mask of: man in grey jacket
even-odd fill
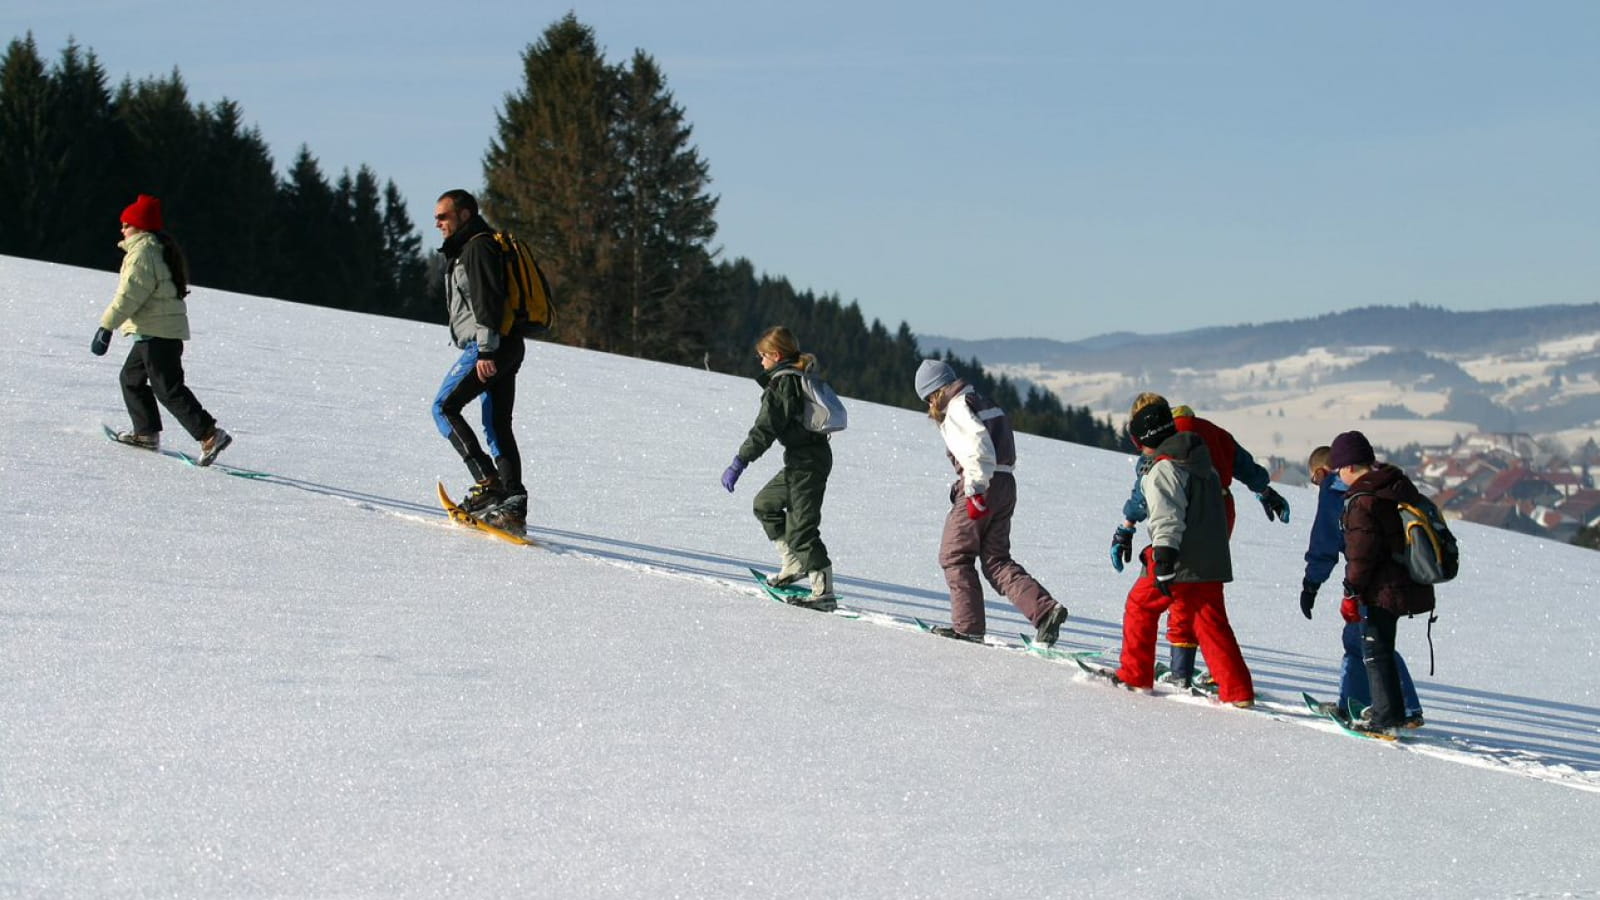
[[[1135,413],[1128,426],[1131,437],[1153,461],[1140,483],[1149,508],[1148,528],[1151,544],[1141,555],[1143,570],[1127,596],[1123,624],[1123,649],[1117,679],[1131,688],[1145,689],[1153,686],[1155,645],[1159,618],[1170,607],[1193,622],[1199,645],[1218,684],[1220,701],[1239,706],[1254,705],[1253,684],[1226,613],[1222,585],[1232,579],[1227,513],[1221,483],[1204,439],[1194,432],[1178,432],[1169,404],[1159,399]]]
[[[463,459],[475,482],[462,501],[460,507],[487,522],[519,534],[525,531],[527,496],[522,480],[521,458],[512,428],[517,374],[526,354],[521,324],[513,322],[509,334],[500,331],[508,295],[504,260],[491,229],[479,213],[477,200],[465,190],[455,189],[439,196],[434,222],[445,239],[441,252],[446,256],[445,289],[451,340],[463,352],[444,380],[432,406],[436,425]],[[486,454],[461,412],[469,402],[481,396]]]

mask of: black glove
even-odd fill
[[[1178,553],[1176,548],[1153,546],[1152,551],[1153,575],[1155,579],[1157,588],[1165,597],[1172,598],[1172,593],[1171,585],[1174,578]]]
[[[1300,597],[1300,609],[1308,620],[1312,619],[1312,610],[1315,602],[1315,598],[1320,584],[1307,579],[1303,581],[1302,590]]]
[[[1290,510],[1286,500],[1269,486],[1256,494],[1257,499],[1261,502],[1269,522],[1275,518],[1286,524],[1290,521]]]
[[[108,329],[102,327],[97,329],[90,346],[91,352],[97,356],[102,356],[107,352],[112,338],[112,332]]]
[[[1131,561],[1132,555],[1132,541],[1136,530],[1123,525],[1119,525],[1113,536],[1110,548],[1110,556],[1112,564],[1117,572],[1122,572],[1126,563]]]

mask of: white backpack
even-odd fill
[[[800,378],[802,393],[806,401],[802,423],[807,430],[818,433],[829,434],[847,429],[848,423],[848,412],[838,396],[828,383],[810,372],[790,368],[779,371],[778,375],[793,374]]]

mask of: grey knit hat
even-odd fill
[[[915,389],[920,399],[925,401],[937,390],[957,380],[956,372],[945,362],[935,359],[924,359],[917,370],[915,377]]]

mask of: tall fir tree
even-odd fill
[[[257,130],[243,128],[241,110],[235,102],[224,100],[209,108],[200,108],[198,117],[200,138],[195,169],[189,182],[189,196],[173,226],[188,250],[194,283],[233,291],[260,292],[280,262],[274,229],[277,184],[269,149]]]
[[[624,177],[614,135],[617,74],[605,62],[592,30],[570,13],[551,27],[523,53],[524,82],[521,90],[506,97],[504,109],[497,115],[497,134],[485,157],[484,213],[497,225],[516,233],[541,262],[560,306],[554,334],[565,343],[610,351],[618,349],[619,327],[617,227],[620,215],[617,203]]]
[[[378,295],[376,311],[384,314],[431,322],[445,322],[445,315],[442,302],[430,297],[427,265],[421,251],[421,240],[408,215],[404,199],[392,180],[385,184],[383,200],[382,236],[382,269],[386,277]]]
[[[69,41],[55,66],[46,71],[31,34],[24,40],[9,43],[0,73],[0,165],[10,221],[0,225],[0,251],[73,264],[106,267],[116,264],[115,216],[119,207],[112,207],[117,154],[108,150],[112,135],[111,100],[106,77],[95,56]],[[93,228],[94,222],[106,223],[100,231]]]
[[[35,258],[47,258],[48,238],[37,229],[38,214],[44,205],[49,188],[46,158],[51,117],[51,87],[49,73],[30,33],[25,39],[12,39],[0,64],[0,179],[0,197],[7,198],[8,214],[0,217],[0,253]]]
[[[340,213],[336,221],[338,278],[341,283],[339,305],[345,308],[369,312],[382,312],[377,299],[383,294],[388,274],[382,271],[384,260],[384,238],[382,204],[377,178],[369,168],[362,165],[353,177],[347,171],[341,178],[335,193],[335,204]]]
[[[280,183],[275,218],[276,241],[284,257],[274,282],[274,296],[322,305],[339,306],[337,275],[341,268],[337,242],[342,214],[333,190],[322,174],[319,163],[306,146],[302,145],[285,179]]]
[[[51,169],[49,194],[37,225],[51,236],[55,258],[74,265],[93,266],[117,265],[121,258],[113,230],[120,209],[135,198],[131,192],[116,190],[115,181],[122,160],[105,151],[112,143],[113,129],[111,95],[106,74],[94,54],[69,41],[52,73],[51,120],[46,163]]]
[[[678,363],[700,363],[710,346],[709,332],[716,315],[705,275],[713,255],[707,246],[717,230],[714,218],[717,199],[708,194],[709,167],[690,142],[691,130],[652,57],[638,50],[619,81],[618,147],[624,170],[619,229],[621,295],[625,303],[626,349],[634,355]]]

